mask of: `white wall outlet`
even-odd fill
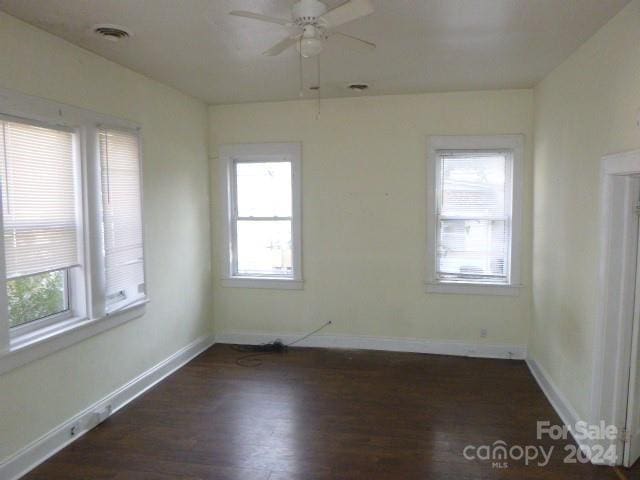
[[[109,405],[105,405],[102,409],[98,410],[95,414],[96,425],[101,423],[103,422],[111,415],[112,411],[112,404],[107,404]]]
[[[102,420],[103,421],[107,419],[112,414],[113,410],[113,408],[111,404],[108,404],[103,411],[106,416],[103,417]]]
[[[482,328],[480,331],[480,337],[482,338],[486,338],[488,335],[488,330],[486,328]]]
[[[93,411],[87,419],[86,424],[86,428],[89,430],[94,428],[109,418],[112,413],[112,405],[108,404],[97,410]]]

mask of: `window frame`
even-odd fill
[[[4,243],[0,241],[0,319],[0,367],[0,374],[45,356],[143,315],[149,300],[148,291],[139,301],[107,314],[104,287],[105,275],[103,254],[101,181],[100,176],[100,156],[98,132],[100,128],[118,129],[136,132],[139,142],[140,191],[142,200],[143,165],[141,129],[137,123],[28,95],[0,88],[0,118],[56,129],[71,129],[74,134],[74,148],[77,171],[76,182],[78,207],[79,243],[79,266],[68,269],[69,307],[67,311],[10,328],[8,318],[8,303],[6,285]],[[144,244],[144,200],[141,206]],[[0,232],[3,231],[2,215],[0,215]],[[145,256],[145,278],[147,273]],[[147,254],[143,245],[143,255]]]
[[[268,143],[264,144],[242,144],[220,145],[219,153],[222,175],[221,174],[224,211],[224,224],[223,229],[224,237],[222,285],[226,287],[295,290],[303,289],[302,262],[301,156],[302,148],[300,143]],[[262,163],[289,162],[291,166],[292,184],[292,210],[290,219],[292,232],[292,262],[293,272],[291,276],[271,275],[242,275],[237,272],[237,221],[241,218],[237,216],[236,175],[236,165],[240,163]],[[290,217],[265,217],[269,221],[286,220]]]
[[[86,228],[86,222],[83,213],[85,209],[83,176],[84,168],[84,160],[82,152],[83,139],[79,127],[53,118],[46,120],[39,114],[41,109],[35,109],[26,105],[24,98],[17,102],[19,110],[6,113],[5,108],[0,108],[0,121],[6,121],[67,132],[72,134],[74,170],[76,174],[74,180],[76,192],[76,208],[78,232],[77,244],[78,254],[78,264],[61,270],[67,270],[66,279],[68,309],[62,312],[44,317],[25,324],[9,328],[8,334],[10,345],[20,341],[22,337],[36,336],[38,331],[46,331],[59,323],[65,322],[70,319],[78,319],[87,316],[86,300],[86,284],[84,280],[84,272],[86,264],[84,257],[85,247],[84,232]],[[0,288],[6,296],[5,257],[3,236],[4,232],[4,221],[2,213],[2,198],[0,197],[0,251],[2,262],[0,266]],[[0,309],[0,319],[3,312],[8,310]],[[42,274],[48,272],[37,272],[32,275]],[[21,96],[12,93],[11,97]],[[25,105],[21,111],[19,105]],[[0,320],[0,329],[4,328]]]
[[[100,221],[104,221],[102,190],[100,147],[100,135],[102,131],[110,130],[126,132],[134,132],[138,139],[138,172],[139,180],[138,185],[141,201],[140,210],[142,229],[142,240],[144,291],[141,295],[131,300],[126,298],[120,301],[111,301],[106,293],[106,286],[101,285],[103,288],[102,292],[104,295],[104,315],[108,317],[138,305],[141,301],[145,303],[148,302],[148,291],[147,276],[148,272],[146,258],[146,237],[144,203],[144,194],[142,137],[141,128],[137,126],[133,128],[111,122],[110,124],[100,123],[96,125],[97,135],[96,134],[97,162],[97,173],[100,184],[98,199],[99,203]],[[100,267],[103,274],[106,270],[105,265],[105,256],[99,254],[101,263]],[[99,242],[101,250],[104,248],[104,239],[101,234]],[[102,281],[106,282],[106,277]]]
[[[505,135],[469,136],[445,135],[428,137],[427,170],[427,243],[427,257],[425,289],[427,293],[496,295],[519,295],[521,287],[521,234],[522,222],[524,135]],[[511,196],[507,201],[511,211],[506,217],[510,219],[511,236],[507,261],[508,267],[507,282],[496,282],[440,279],[437,272],[437,255],[439,227],[441,191],[440,180],[441,158],[443,154],[465,152],[491,152],[508,153],[510,158]]]

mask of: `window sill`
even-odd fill
[[[493,284],[473,283],[451,282],[426,282],[425,287],[427,293],[444,294],[480,295],[509,296],[519,296],[522,285],[516,285]]]
[[[143,299],[118,312],[98,319],[72,318],[36,331],[12,338],[10,344],[9,351],[0,354],[0,374],[4,373],[47,356],[89,338],[142,316],[145,312],[148,299]]]
[[[288,290],[303,290],[304,286],[304,281],[300,280],[280,278],[260,277],[233,277],[231,278],[222,279],[222,286],[230,288],[242,288],[265,289]]]

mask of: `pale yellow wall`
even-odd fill
[[[594,322],[597,314],[599,235],[599,161],[604,154],[640,148],[640,129],[636,124],[636,113],[640,105],[640,0],[635,0],[540,84],[535,91],[536,115],[535,166],[534,317],[529,353],[540,363],[583,418],[589,413]]]
[[[210,107],[211,157],[217,157],[217,145],[225,143],[303,142],[303,246],[305,291],[258,290],[221,288],[221,253],[226,243],[221,234],[224,217],[220,200],[221,176],[218,159],[212,158],[212,208],[214,235],[214,285],[216,334],[236,332],[303,333],[330,319],[335,324],[323,333],[391,337],[408,337],[476,343],[525,345],[527,341],[530,307],[532,136],[533,105],[531,90],[392,96],[323,100],[320,118],[316,120],[317,102],[305,101]],[[424,291],[426,252],[426,137],[431,134],[507,134],[526,134],[526,154],[523,263],[524,288],[519,298],[428,294]],[[480,339],[480,329],[488,328],[488,338]]]
[[[170,88],[148,79],[5,15],[0,13],[0,86],[136,121],[142,125],[144,138],[144,203],[146,224],[148,285],[151,302],[144,317],[38,361],[0,376],[0,462],[11,454],[202,335],[208,334],[211,328],[210,307],[208,169],[206,148],[207,112],[203,104]]]
[[[535,89],[535,217],[534,320],[530,336],[534,93],[528,90],[372,97],[323,101],[319,120],[314,100],[213,107],[209,108],[213,239],[213,286],[209,274],[208,186],[206,156],[206,108],[199,102],[0,13],[0,86],[134,120],[144,125],[145,210],[147,226],[149,287],[152,300],[146,316],[34,363],[0,376],[0,460],[211,329],[209,300],[213,291],[216,332],[302,333],[329,319],[336,323],[326,333],[518,345],[526,345],[582,415],[587,413],[597,286],[598,222],[598,162],[603,153],[640,148],[640,131],[635,125],[636,110],[640,105],[640,0],[635,0]],[[425,294],[425,231],[426,137],[431,134],[498,134],[523,133],[526,137],[525,197],[522,264],[524,288],[519,298]],[[222,215],[217,144],[259,142],[303,142],[303,244],[305,288],[302,292],[221,288]],[[488,338],[479,338],[481,328],[489,329]]]

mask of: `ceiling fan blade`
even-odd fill
[[[330,38],[344,47],[353,50],[363,52],[372,52],[377,48],[375,44],[371,42],[349,35],[339,32],[333,32]]]
[[[355,20],[373,13],[374,8],[370,0],[351,0],[346,3],[328,12],[320,17],[326,23],[328,28],[334,28],[338,26]]]
[[[247,18],[265,22],[270,23],[277,24],[285,26],[290,26],[293,24],[290,20],[275,18],[251,12],[245,11],[233,11],[228,14],[235,16]]]
[[[268,56],[276,56],[280,54],[289,48],[293,46],[299,41],[300,37],[299,35],[296,36],[288,37],[275,45],[271,48],[263,53],[263,55]]]

